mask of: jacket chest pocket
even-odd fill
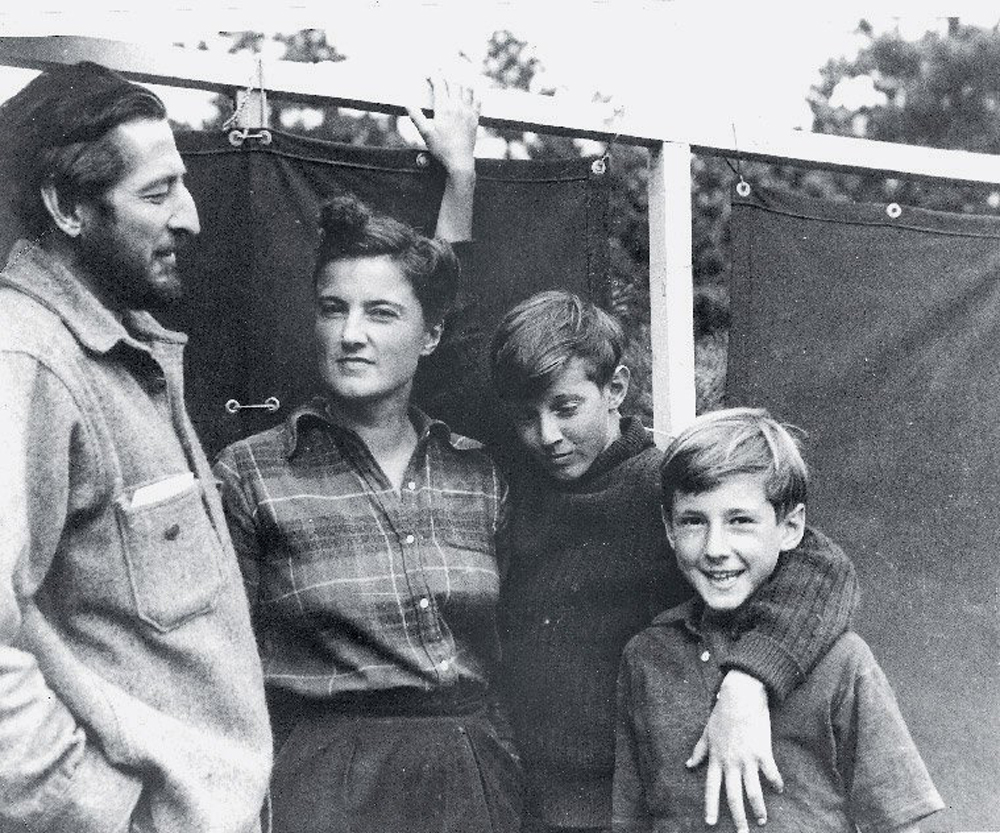
[[[222,585],[221,545],[204,506],[200,485],[196,480],[193,485],[164,499],[136,506],[134,501],[119,500],[117,510],[129,583],[136,615],[162,633],[172,630],[189,620],[213,610]]]

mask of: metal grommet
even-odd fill
[[[596,175],[603,175],[607,170],[607,161],[602,157],[593,160],[591,167],[592,173]]]
[[[735,187],[736,192],[739,196],[744,198],[749,196],[751,192],[751,187],[748,182],[741,180]]]
[[[231,399],[226,402],[224,407],[227,412],[231,414],[235,414],[240,408],[240,404],[236,399]]]
[[[273,137],[270,131],[266,129],[254,132],[245,128],[243,129],[234,129],[228,132],[228,139],[231,145],[235,147],[240,147],[249,139],[254,139],[259,140],[262,145],[269,145],[273,142]]]
[[[277,397],[272,396],[267,398],[263,404],[266,410],[271,413],[276,412],[280,407],[280,402]]]
[[[887,205],[885,210],[887,215],[891,218],[894,219],[898,218],[902,212],[901,206],[897,203],[894,202]]]
[[[430,163],[430,159],[428,154],[424,152],[421,152],[416,155],[415,161],[418,168],[427,168]]]

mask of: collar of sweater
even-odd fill
[[[647,448],[653,446],[653,439],[637,417],[623,417],[620,424],[621,436],[599,455],[584,474],[575,480],[567,482],[552,479],[551,483],[558,489],[564,491],[574,491],[584,489],[603,475]]]

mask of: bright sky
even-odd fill
[[[219,30],[292,31],[303,28],[326,29],[328,41],[369,73],[426,75],[463,51],[478,68],[490,33],[506,28],[528,43],[545,68],[539,85],[556,88],[559,95],[589,100],[595,91],[611,96],[613,105],[635,113],[664,107],[729,114],[734,118],[764,120],[771,128],[809,128],[810,115],[804,99],[827,58],[853,55],[861,41],[855,31],[859,18],[866,17],[879,29],[897,26],[909,37],[943,25],[943,12],[914,0],[900,6],[895,17],[889,3],[851,3],[821,4],[708,0],[574,0],[496,0],[492,2],[361,0],[248,3],[235,0],[169,0],[151,12],[149,0],[106,0],[102,3],[43,0],[32,12],[0,12],[0,35],[82,34],[156,45],[207,43],[210,49],[224,50],[229,41],[218,37]],[[173,117],[198,124],[208,113],[204,94],[174,90],[164,96]],[[1000,17],[990,3],[951,3],[947,11],[982,25],[994,25]],[[30,73],[0,68],[0,98],[6,98],[30,78]]]

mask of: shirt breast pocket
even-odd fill
[[[208,516],[202,497],[201,485],[196,481],[181,491],[154,502],[139,503],[134,497],[120,499],[116,504],[130,589],[136,616],[161,632],[168,632],[213,609],[222,586],[221,544]]]
[[[491,562],[495,559],[493,519],[495,509],[486,495],[466,495],[441,493],[435,496],[433,510],[433,532],[437,541],[450,549],[483,558]]]

